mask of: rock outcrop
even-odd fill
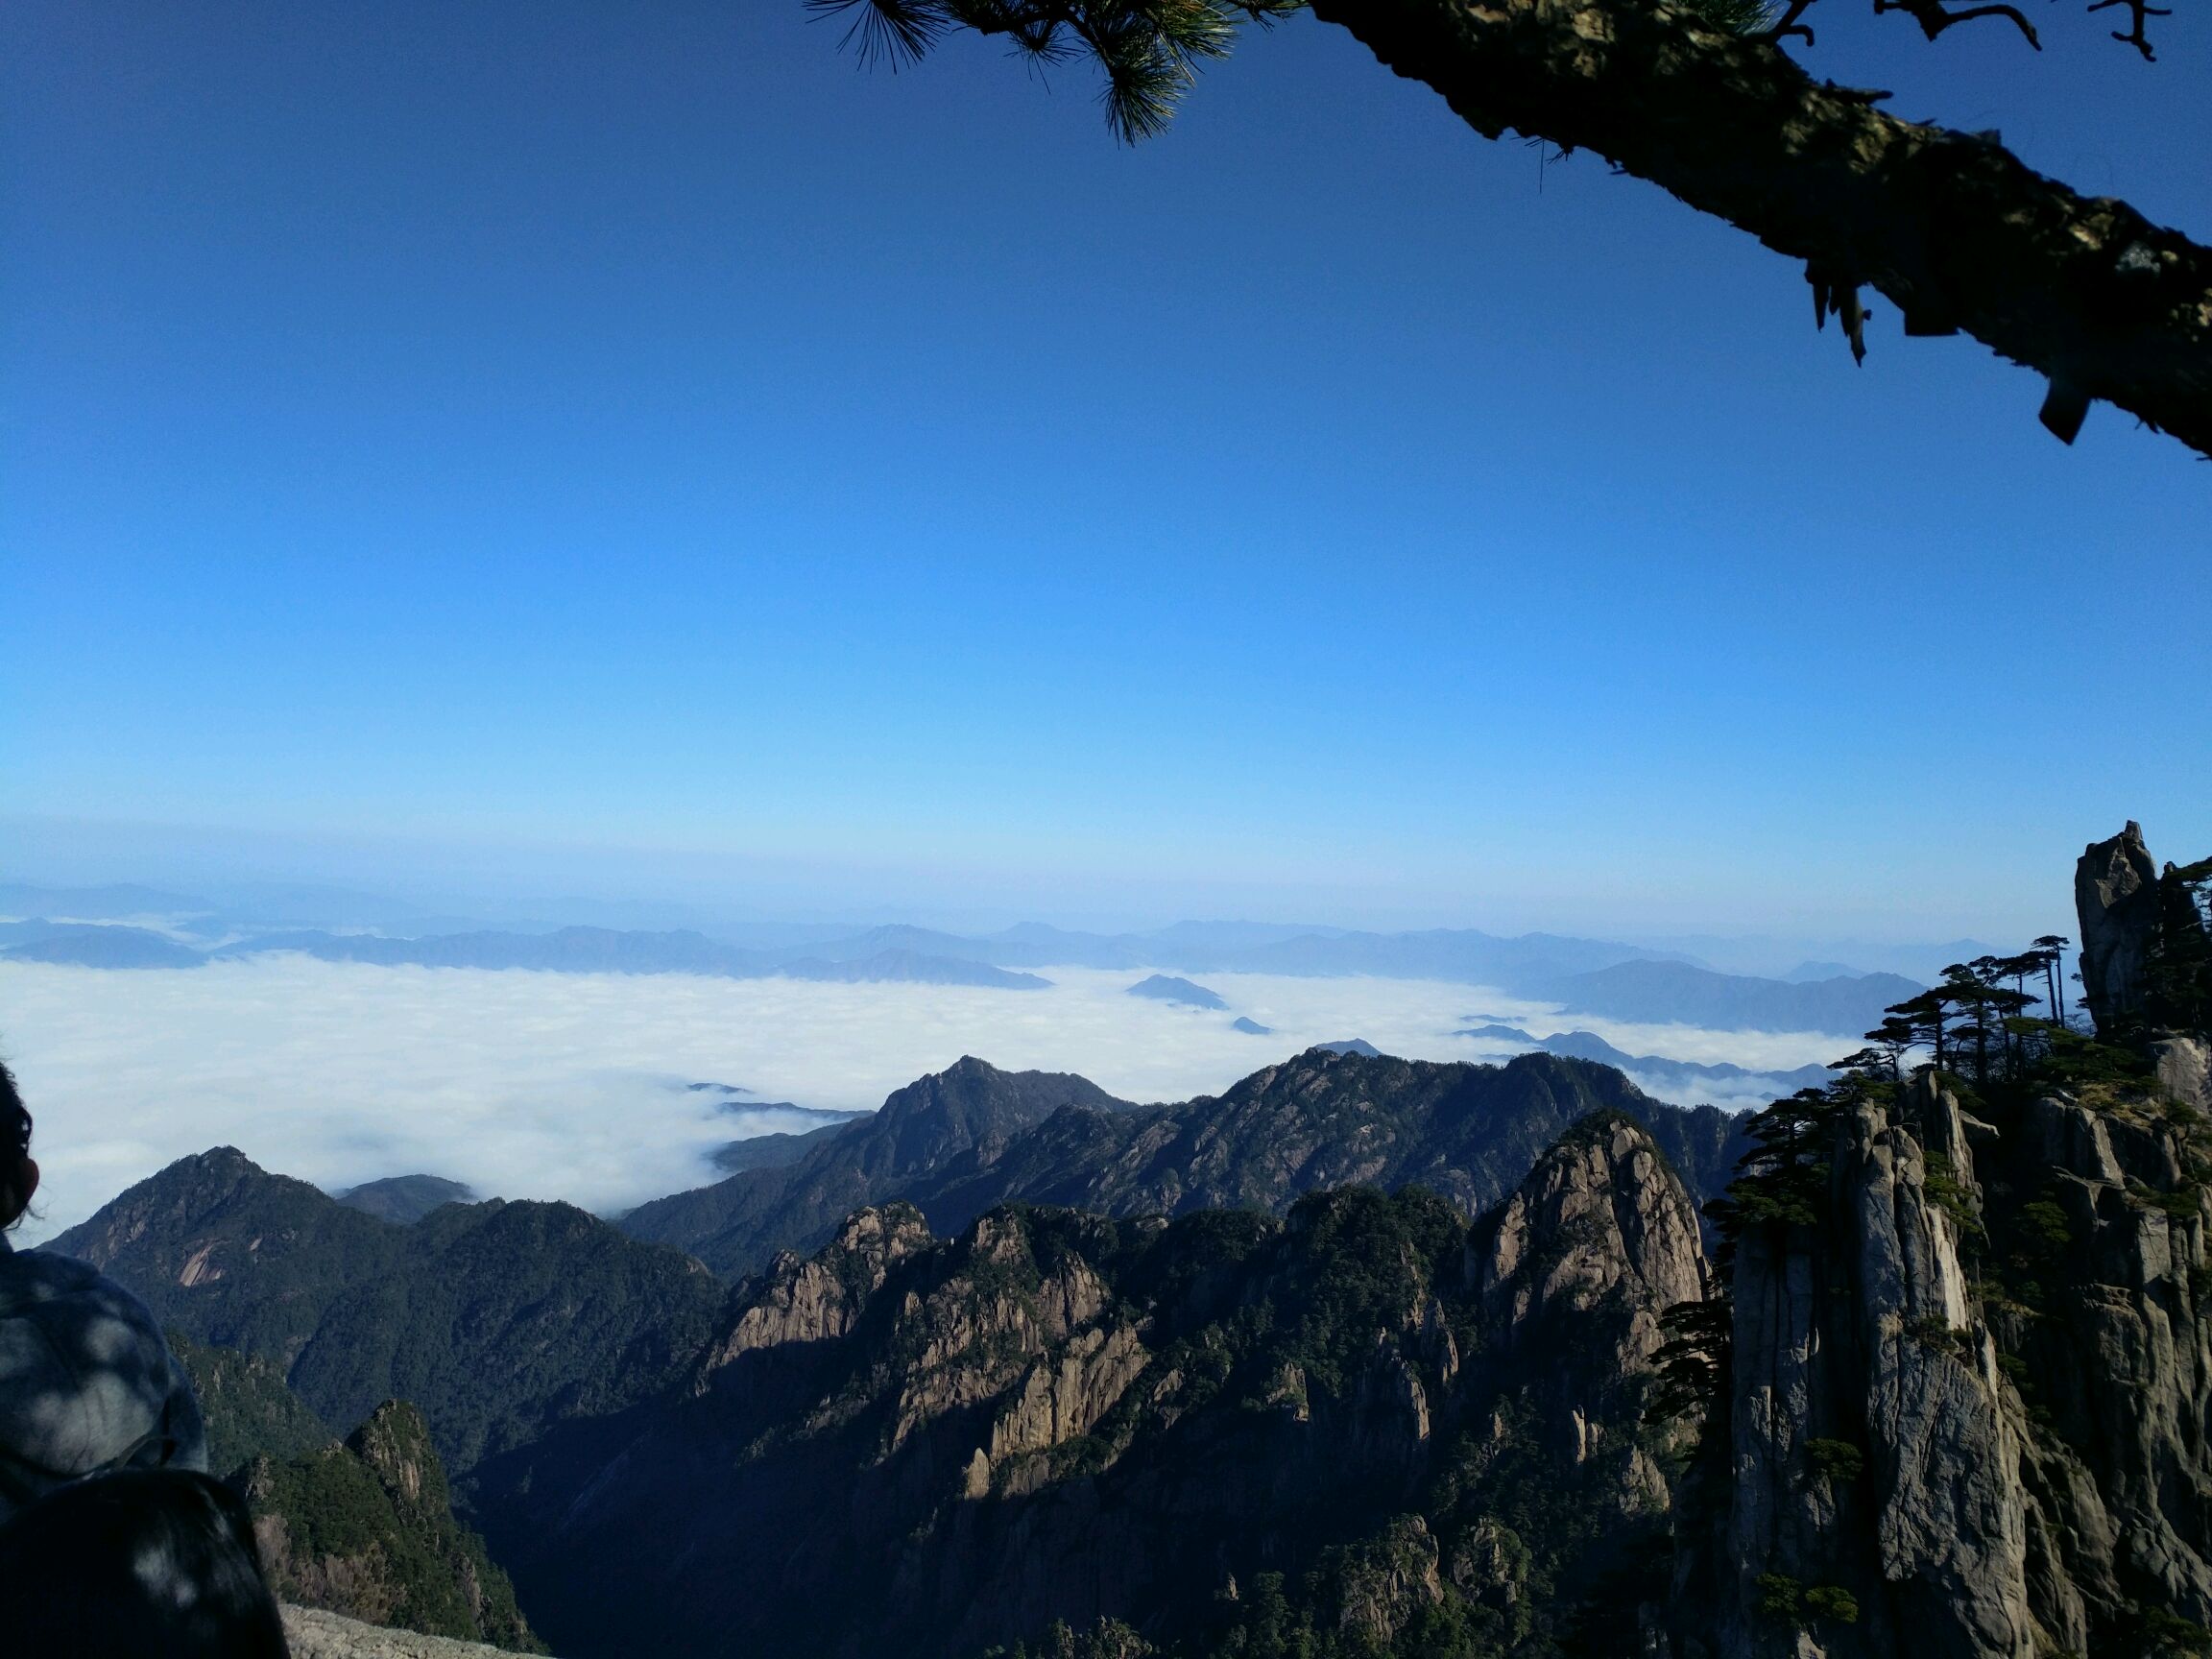
[[[2045,1176],[2032,1219],[2041,1294],[2032,1308],[2008,1301],[1990,1319],[2015,1362],[2008,1389],[2026,1419],[2023,1471],[2030,1526],[2029,1599],[2055,1646],[2094,1653],[2130,1633],[2144,1614],[2166,1610],[2200,1625],[2212,1624],[2212,1450],[2204,1435],[2212,1415],[2212,1321],[2204,1307],[2208,1209],[2187,1123],[2146,1107],[2095,1108],[2062,1095],[2035,1100],[2021,1127],[2025,1165]]]
[[[379,1626],[322,1610],[287,1604],[281,1608],[283,1625],[292,1659],[498,1659],[505,1650],[487,1645]]]
[[[2094,1106],[2048,1092],[1979,1119],[1949,1090],[1924,1078],[1888,1102],[1872,1093],[1832,1120],[1799,1167],[1816,1184],[1810,1211],[1752,1220],[1736,1239],[1732,1382],[1719,1425],[1726,1453],[1710,1471],[1719,1502],[1685,1529],[1675,1652],[1737,1659],[2040,1659],[2055,1653],[2151,1652],[2162,1620],[2182,1630],[2212,1621],[2212,1339],[2199,1309],[2208,1213],[2187,1127],[2149,1095]]]
[[[2212,1043],[2202,1036],[2169,1034],[2152,1040],[2149,1048],[2155,1081],[2165,1094],[2200,1112],[2212,1113]]]
[[[1994,1350],[1973,1309],[1958,1248],[1960,1220],[1928,1193],[1928,1145],[1954,1159],[1967,1152],[1960,1114],[1951,1097],[1922,1091],[1895,1115],[1869,1103],[1836,1132],[1824,1219],[1817,1225],[1768,1223],[1748,1228],[1737,1244],[1733,1392],[1727,1412],[1729,1497],[1717,1540],[1714,1633],[1724,1655],[1917,1652],[2034,1659],[2025,1591],[2025,1523],[2017,1504],[2020,1438],[2002,1404]],[[1912,1631],[1920,1647],[1905,1648],[1900,1630]]]
[[[2087,846],[2077,866],[2075,884],[2084,1000],[2102,1033],[2115,1034],[2128,1018],[2142,1013],[2144,974],[2158,920],[2158,871],[2146,846],[2140,826],[2130,819],[2118,836]]]
[[[911,1205],[897,1204],[856,1211],[840,1229],[835,1238],[811,1260],[782,1253],[749,1289],[734,1323],[700,1358],[692,1387],[702,1393],[714,1386],[717,1373],[746,1355],[778,1350],[787,1345],[833,1341],[850,1334],[862,1309],[897,1262],[933,1242],[925,1219]]]
[[[1669,1308],[1703,1297],[1705,1265],[1696,1209],[1644,1130],[1623,1117],[1599,1113],[1578,1124],[1547,1155],[1485,1228],[1474,1265],[1492,1352],[1507,1362],[1521,1387],[1544,1398],[1557,1436],[1556,1451],[1578,1467],[1595,1455],[1604,1435],[1639,1419],[1653,1357],[1665,1338],[1659,1320]],[[1640,1447],[1633,1450],[1624,1502],[1666,1503],[1667,1483]]]

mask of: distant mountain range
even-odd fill
[[[1510,1042],[1549,1053],[1598,1062],[1634,1074],[1641,1081],[1663,1092],[1662,1096],[1678,1093],[1695,1094],[1715,1083],[1752,1085],[1778,1094],[1828,1084],[1833,1074],[1828,1067],[1817,1065],[1776,1070],[1760,1070],[1732,1064],[1685,1062],[1653,1055],[1634,1055],[1621,1049],[1591,1031],[1575,1030],[1540,1039],[1518,1027],[1494,1022],[1461,1030],[1455,1035],[1500,1042]]]
[[[881,949],[864,956],[823,956],[740,950],[691,931],[650,933],[573,926],[543,934],[483,931],[408,939],[371,934],[337,934],[314,929],[257,935],[203,952],[156,932],[126,926],[18,923],[8,926],[26,937],[0,950],[0,959],[107,968],[196,968],[214,961],[282,952],[300,953],[324,961],[490,970],[526,970],[562,973],[685,974],[739,978],[778,977],[829,982],[908,982],[1023,990],[1046,989],[1051,982],[1032,974],[1005,971],[975,960],[935,957],[902,947]]]
[[[0,882],[0,912],[23,916],[55,917],[89,921],[165,917],[210,913],[218,907],[201,898],[135,884],[112,884],[93,887],[47,888],[17,882]]]
[[[754,1168],[779,1166],[795,1163],[844,1125],[837,1121],[806,1132],[772,1132],[728,1142],[710,1155],[710,1164],[727,1175]]]
[[[158,932],[134,926],[85,923],[13,923],[0,925],[0,940],[8,941],[0,950],[0,959],[111,969],[162,969],[197,967],[205,960],[204,953]]]
[[[1181,974],[1241,973],[1318,977],[1366,975],[1486,985],[1524,998],[1558,1003],[1565,1012],[1643,1023],[1685,1023],[1711,1029],[1816,1031],[1855,1036],[1877,1022],[1884,1009],[1922,988],[1901,974],[1828,973],[1836,964],[1804,962],[1786,979],[1721,974],[1674,955],[1621,943],[1537,933],[1505,938],[1467,928],[1384,933],[1236,923],[1186,923],[1145,933],[1095,934],[1029,924],[976,937],[897,924],[825,938],[809,928],[798,943],[738,944],[692,929],[654,931],[579,926],[541,930],[475,929],[413,936],[320,928],[248,929],[208,950],[144,926],[79,920],[0,922],[0,959],[119,969],[189,968],[212,961],[289,950],[327,961],[560,973],[685,974],[739,978],[779,977],[826,982],[898,982],[1038,991],[1050,984],[1036,969],[1166,970],[1131,988],[1138,995],[1225,1011],[1228,1001]],[[47,897],[56,914],[146,916],[145,904],[178,896],[127,888],[60,893],[0,887],[0,907]]]
[[[1900,975],[1881,974],[1794,983],[1714,973],[1682,962],[1627,961],[1555,981],[1544,993],[1570,1013],[1593,1014],[1623,1022],[1688,1024],[1724,1030],[1809,1031],[1858,1034],[1878,1023],[1887,1008],[1916,994],[1924,987]]]
[[[1122,1215],[1231,1207],[1285,1214],[1302,1193],[1346,1184],[1426,1187],[1470,1216],[1510,1191],[1552,1140],[1591,1112],[1623,1113],[1643,1123],[1697,1197],[1718,1195],[1744,1143],[1735,1121],[1711,1107],[1687,1110],[1650,1100],[1609,1067],[1535,1053],[1497,1066],[1417,1062],[1316,1049],[1257,1071],[1224,1094],[1168,1106],[1133,1106],[1073,1073],[1007,1072],[973,1057],[896,1091],[874,1115],[802,1137],[800,1157],[652,1203],[613,1224],[561,1203],[443,1202],[405,1225],[397,1216],[454,1188],[434,1176],[373,1184],[385,1202],[357,1206],[259,1166],[228,1146],[180,1160],[42,1247],[94,1262],[135,1289],[163,1323],[198,1342],[267,1358],[322,1424],[357,1424],[389,1398],[415,1401],[456,1477],[573,1417],[613,1414],[678,1381],[727,1300],[702,1261],[728,1279],[765,1267],[781,1252],[817,1250],[860,1205],[909,1202],[948,1232],[1004,1203],[1070,1204]]]
[[[1102,1115],[1136,1109],[1078,1075],[1037,1071],[1006,1072],[972,1057],[893,1093],[876,1114],[841,1128],[807,1136],[792,1160],[742,1168],[721,1183],[658,1199],[627,1214],[618,1224],[634,1238],[685,1248],[719,1271],[735,1274],[764,1264],[780,1250],[815,1248],[844,1216],[862,1204],[908,1196],[922,1186],[954,1178],[979,1147],[986,1156],[1002,1148],[1012,1137],[1070,1105]]]

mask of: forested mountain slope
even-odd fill
[[[246,1497],[270,1586],[282,1600],[413,1632],[484,1641],[516,1650],[541,1651],[503,1572],[493,1563],[480,1537],[464,1527],[453,1513],[445,1472],[421,1413],[407,1402],[385,1402],[342,1439],[287,1385],[274,1360],[195,1342],[173,1331],[169,1341],[189,1374],[206,1424],[209,1469]]]
[[[927,1075],[891,1094],[878,1112],[830,1134],[818,1133],[796,1162],[746,1168],[717,1184],[648,1203],[623,1217],[620,1225],[634,1237],[685,1248],[724,1274],[750,1271],[784,1249],[814,1249],[854,1211],[935,1180],[967,1154],[988,1162],[1018,1135],[1069,1105],[1104,1113],[1129,1109],[1129,1105],[1075,1074],[1001,1070],[971,1056],[941,1072]]]
[[[613,1411],[653,1394],[693,1358],[726,1294],[709,1275],[680,1252],[640,1242],[569,1205],[498,1202],[445,1206],[413,1226],[394,1225],[342,1205],[305,1183],[263,1171],[233,1148],[221,1148],[171,1165],[46,1247],[90,1261],[139,1293],[162,1322],[195,1340],[266,1358],[326,1424],[356,1425],[386,1400],[406,1399],[422,1408],[445,1464],[463,1473],[487,1454],[527,1441],[562,1418]]]
[[[544,1650],[518,1608],[509,1577],[490,1559],[481,1538],[454,1520],[445,1471],[421,1413],[403,1401],[383,1404],[342,1443],[335,1441],[289,1459],[259,1456],[239,1477],[254,1518],[256,1537],[272,1587],[282,1599],[389,1626],[485,1643],[522,1652]]]

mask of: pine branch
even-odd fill
[[[1494,138],[1509,131],[1599,155],[1807,265],[1821,316],[1842,311],[1856,350],[1864,345],[1849,310],[1868,286],[1897,305],[1909,335],[1965,332],[2050,381],[2039,419],[2070,443],[2093,400],[2106,400],[2212,457],[2212,252],[2110,198],[2086,198],[2032,171],[1994,141],[1884,114],[1869,95],[1814,81],[1771,41],[1704,27],[1684,12],[1606,0],[1314,0],[1315,14],[1346,28],[1398,74],[1429,84],[1473,128]]]

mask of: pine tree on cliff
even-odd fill
[[[2066,1021],[2062,979],[2060,972],[2064,951],[2071,942],[2065,936],[2046,935],[2035,939],[2030,953],[2039,962],[2046,980],[2048,1005],[2051,1018],[2062,1025]]]
[[[1938,1070],[1949,1069],[1947,1043],[1952,1007],[1947,985],[1933,988],[1890,1007],[1886,1013],[1890,1017],[1868,1037],[1886,1045],[1894,1042],[1904,1050],[1925,1046],[1932,1051],[1934,1064]]]
[[[1468,124],[1490,138],[1507,132],[1598,155],[1804,264],[1817,325],[1837,316],[1855,358],[1865,355],[1866,287],[1894,303],[1909,336],[1966,333],[2048,379],[2039,419],[2071,444],[2094,400],[2104,399],[2212,457],[2212,252],[2110,198],[2086,198],[2029,169],[1991,135],[1906,121],[1878,108],[1887,95],[1813,78],[1783,46],[1814,47],[1810,0],[1310,0],[1315,15],[1348,30],[1392,70],[1433,87]],[[854,14],[850,36],[866,58],[911,59],[959,28],[1004,39],[1035,63],[1089,59],[1103,73],[1107,121],[1124,141],[1161,132],[1202,62],[1227,55],[1239,28],[1302,10],[1307,0],[807,0],[814,11]],[[2042,48],[2035,27],[2014,4],[1873,0],[1876,12],[1900,12],[1931,41],[1960,23],[2017,28],[2026,48]],[[2129,27],[2112,37],[2151,60],[2150,20],[2168,12],[2145,0],[2085,0],[2091,13],[2116,9]]]

